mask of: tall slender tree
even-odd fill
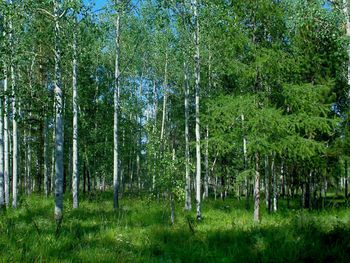
[[[345,20],[346,36],[349,40],[350,36],[350,24],[349,9],[348,0],[343,0],[343,12]],[[347,83],[349,87],[350,85],[350,44],[348,44],[347,47],[348,62],[347,63]],[[350,90],[348,90],[348,98],[350,98]]]
[[[13,20],[12,15],[9,21],[9,38],[11,58],[10,60],[11,82],[11,86],[12,108],[12,194],[13,198],[12,203],[13,208],[17,208],[18,178],[18,138],[17,119],[16,96],[16,83],[15,62],[14,55],[15,57],[14,44],[14,38],[13,34],[14,30],[13,25]],[[13,13],[15,12],[12,0],[10,0],[9,3],[11,6],[11,10]]]
[[[184,65],[184,92],[185,115],[185,176],[186,180],[185,189],[185,208],[186,210],[190,210],[192,209],[191,196],[191,187],[190,166],[190,159],[189,138],[189,87],[188,70],[188,66],[185,60]]]
[[[5,198],[5,202],[6,206],[9,206],[9,202],[10,196],[9,198],[10,193],[9,174],[9,135],[8,131],[9,127],[8,122],[8,101],[9,101],[7,93],[8,91],[8,73],[7,66],[5,63],[4,70],[4,78],[5,76],[4,85],[4,179],[5,187],[4,185]]]
[[[118,195],[118,191],[119,185],[118,186],[119,168],[119,155],[118,126],[119,104],[120,80],[120,25],[121,15],[122,9],[121,0],[116,0],[115,3],[116,14],[115,23],[115,61],[114,84],[114,133],[113,139],[114,137],[113,162],[113,181],[114,197],[114,201],[113,205],[114,209],[117,209],[119,205]]]
[[[257,152],[255,155],[255,170],[254,189],[254,221],[259,222],[260,220],[260,180],[259,161],[259,155]]]
[[[73,180],[72,184],[73,202],[73,208],[78,208],[79,203],[78,199],[79,183],[79,178],[78,155],[78,96],[77,73],[77,27],[76,14],[74,18],[73,39],[73,63],[72,61],[73,67],[72,77],[73,95],[73,159]]]
[[[63,118],[63,99],[62,88],[61,65],[61,33],[60,20],[63,14],[61,10],[61,4],[62,4],[60,0],[54,0],[54,16],[55,45],[54,49],[55,55],[55,84],[54,82],[55,90],[55,107],[56,105],[55,113],[55,154],[55,219],[58,224],[60,224],[62,220],[63,214],[63,181],[64,177],[63,172]]]
[[[200,41],[200,32],[198,10],[198,0],[192,0],[193,15],[194,33],[195,55],[194,54],[195,66],[195,117],[196,125],[195,123],[196,145],[196,207],[197,219],[201,221],[201,160],[201,146],[200,137],[201,139],[200,132]]]
[[[0,101],[0,211],[3,210],[3,209],[5,205],[5,193],[4,175],[4,135],[3,130],[4,132],[3,125],[3,96],[3,88],[1,88],[0,93],[1,94]]]

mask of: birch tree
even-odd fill
[[[50,188],[49,185],[49,147],[48,124],[48,120],[46,115],[45,114],[44,127],[44,168],[44,192],[46,197],[48,197]]]
[[[185,178],[186,182],[185,187],[185,208],[186,210],[190,210],[192,209],[191,198],[191,187],[190,166],[190,159],[189,138],[189,88],[188,71],[188,67],[186,61],[184,63],[184,92],[185,116]]]
[[[4,183],[5,183],[4,187],[5,197],[5,202],[6,206],[9,206],[9,198],[10,200],[9,193],[9,187],[10,189],[9,180],[9,147],[8,120],[8,101],[9,101],[7,93],[8,91],[8,75],[7,66],[5,63],[4,70],[4,74],[5,78],[4,83]]]
[[[119,151],[118,136],[118,126],[119,104],[120,80],[120,31],[121,7],[121,0],[116,0],[115,3],[116,14],[115,23],[115,43],[116,47],[115,56],[115,61],[114,84],[114,133],[113,139],[114,137],[113,164],[113,180],[114,198],[113,209],[117,209],[119,205],[118,198],[118,188],[119,158],[119,154],[118,149]]]
[[[4,175],[4,135],[3,130],[4,132],[3,121],[3,97],[2,99],[3,91],[3,86],[0,91],[1,96],[0,101],[0,213],[3,209],[5,205],[5,193]],[[6,80],[5,78],[4,83]]]
[[[4,89],[5,79],[4,78],[1,84],[0,87],[0,212],[4,209],[5,205],[4,180],[4,151],[3,130],[3,110],[4,104],[3,106]],[[4,19],[0,22],[0,40],[3,44],[6,37],[5,28],[4,13],[3,13],[5,9],[4,4],[4,2],[0,1],[0,7],[2,10],[2,12],[0,12],[0,17]],[[4,72],[2,72],[5,73],[5,70],[6,63],[4,62],[3,61]],[[4,55],[1,51],[0,51],[1,56],[2,55],[4,61]],[[0,45],[0,49],[4,46]],[[5,74],[4,74],[4,77],[5,78]]]
[[[13,33],[14,31],[12,17],[9,20],[9,39],[11,58],[10,66],[11,78],[11,86],[12,108],[12,194],[13,198],[12,203],[13,208],[17,208],[17,191],[18,185],[17,187],[18,179],[18,147],[17,132],[18,134],[17,127],[17,120],[16,97],[16,82],[14,58],[15,54],[14,47],[14,38]],[[15,13],[12,0],[10,0],[9,3],[12,7],[11,11]]]
[[[350,39],[350,24],[349,9],[348,0],[343,0],[343,10],[345,21],[346,35],[347,39]],[[348,44],[347,47],[348,62],[347,63],[347,83],[349,87],[350,85],[350,44]],[[348,91],[348,100],[350,97],[350,91]]]
[[[167,110],[167,106],[168,90],[168,47],[166,47],[165,61],[164,72],[164,78],[163,87],[164,91],[163,100],[162,121],[161,126],[160,140],[162,144],[162,151],[164,147],[164,142],[165,126]]]
[[[198,8],[198,0],[192,0],[193,17],[194,31],[195,55],[194,54],[195,66],[195,117],[196,123],[195,127],[196,141],[196,206],[197,220],[201,220],[201,155],[200,134],[200,104],[199,106],[200,100],[200,49],[199,42],[200,38],[199,33],[200,27],[199,29]]]
[[[184,85],[183,83],[184,89],[184,104],[185,116],[184,114],[185,120],[184,119],[185,127],[185,186],[185,210],[189,211],[192,209],[191,192],[191,184],[190,161],[190,147],[189,124],[190,112],[189,114],[190,106],[189,102],[190,96],[190,87],[189,72],[188,59],[187,57],[189,52],[187,51],[188,47],[188,36],[190,31],[189,28],[189,24],[186,18],[186,9],[187,7],[186,2],[183,2],[182,7],[179,11],[180,11],[181,22],[182,29],[181,31],[183,32],[181,36],[182,40],[181,46],[183,50],[183,65]]]
[[[260,180],[259,161],[259,155],[257,152],[255,155],[255,170],[254,189],[254,220],[255,222],[259,222],[260,220]]]
[[[63,147],[63,119],[62,115],[63,111],[62,81],[61,72],[61,36],[60,19],[64,14],[61,10],[61,4],[62,4],[60,0],[55,0],[54,3],[54,14],[53,14],[55,30],[55,43],[54,47],[55,59],[54,57],[55,65],[55,102],[56,106],[55,113],[55,175],[55,219],[58,224],[60,224],[62,220],[63,214]]]
[[[73,208],[78,208],[79,202],[78,203],[79,180],[78,154],[78,98],[77,75],[77,29],[76,14],[74,18],[73,39],[73,63],[72,61],[73,67],[72,77],[73,95],[73,177],[72,187],[73,201]]]

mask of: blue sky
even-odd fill
[[[94,3],[95,5],[94,9],[96,10],[101,8],[106,5],[106,4],[108,0],[84,0],[85,3]]]
[[[108,0],[82,0],[85,1],[83,2],[87,4],[89,3],[93,3],[94,5],[94,9],[92,10],[97,10],[102,8],[103,7],[107,4]],[[324,5],[325,8],[327,9],[331,9],[331,7],[329,1],[326,1]],[[132,2],[134,2],[133,0]]]

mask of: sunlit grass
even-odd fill
[[[53,200],[34,195],[22,201],[20,208],[16,211],[9,209],[0,216],[0,262],[173,262],[350,262],[350,211],[346,208],[329,209],[322,211],[307,211],[295,209],[282,209],[278,213],[270,215],[262,208],[262,220],[260,224],[253,223],[252,212],[244,209],[244,202],[232,199],[203,202],[203,221],[196,222],[194,213],[184,212],[182,203],[177,203],[176,222],[174,226],[170,225],[169,203],[165,201],[135,198],[126,198],[121,200],[121,206],[117,211],[113,211],[111,193],[101,193],[92,198],[82,198],[79,209],[71,210],[71,200],[67,197],[65,204],[65,213],[62,226],[57,233],[53,215]]]

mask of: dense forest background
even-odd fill
[[[350,89],[350,29],[349,4],[347,0],[322,1],[318,0],[200,0],[166,1],[148,0],[138,1],[114,0],[99,10],[81,0],[50,0],[34,1],[6,0],[0,3],[0,210],[27,209],[31,201],[52,209],[52,196],[55,200],[56,237],[64,227],[64,214],[71,218],[71,208],[79,209],[80,201],[101,202],[101,196],[107,197],[108,205],[102,206],[120,215],[130,208],[126,205],[144,200],[166,204],[170,224],[176,224],[176,212],[196,213],[193,219],[185,213],[190,231],[194,233],[196,225],[210,217],[212,200],[238,200],[237,206],[248,212],[254,222],[262,222],[262,214],[275,213],[282,207],[289,211],[303,208],[319,211],[348,204],[348,183],[350,164],[349,117]],[[33,220],[37,232],[43,227]]]

